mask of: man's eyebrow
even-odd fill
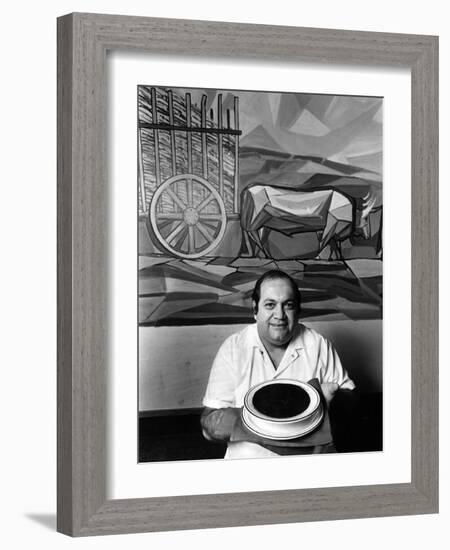
[[[272,298],[265,298],[267,299],[263,299],[263,303],[274,302],[275,304],[276,300]],[[290,298],[281,303],[295,303],[295,299],[294,298]]]

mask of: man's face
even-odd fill
[[[265,280],[261,285],[260,300],[258,306],[258,311],[255,315],[257,325],[258,333],[263,343],[267,343],[273,346],[284,346],[288,344],[292,337],[299,316],[298,305],[296,301],[294,292],[289,281],[282,279]]]

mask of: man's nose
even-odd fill
[[[275,309],[275,316],[280,319],[284,319],[285,315],[285,312],[283,307],[282,304],[278,304]]]

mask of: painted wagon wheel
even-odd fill
[[[165,251],[182,258],[195,259],[206,255],[216,248],[222,239],[226,228],[226,215],[224,202],[218,192],[206,179],[194,174],[180,174],[170,178],[160,185],[153,195],[149,211],[150,229],[159,244]]]

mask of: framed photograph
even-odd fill
[[[437,37],[71,13],[58,22],[58,530],[71,536],[293,522],[438,512],[438,443],[437,286],[438,42]]]

